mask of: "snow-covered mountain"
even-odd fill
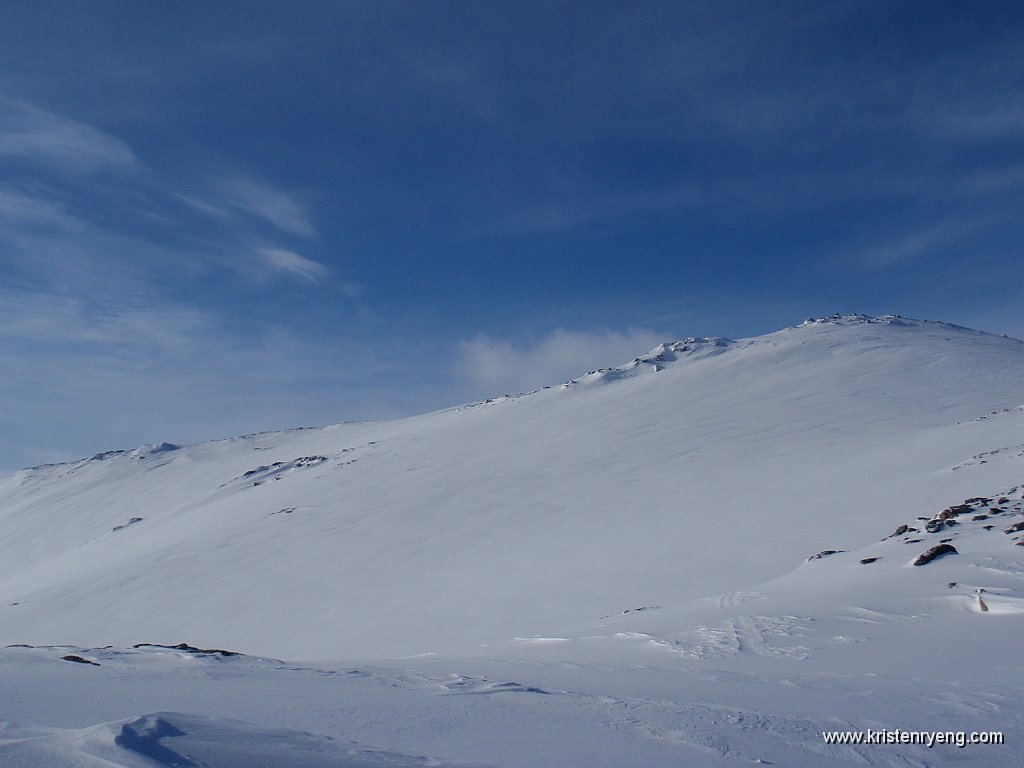
[[[74,704],[58,707],[28,692],[0,718],[20,724],[0,739],[0,764],[37,764],[254,765],[252,751],[227,754],[226,742],[266,743],[280,727],[386,746],[336,753],[308,734],[281,740],[328,756],[279,765],[412,765],[410,753],[488,765],[721,765],[737,763],[925,765],[971,757],[986,765],[1018,764],[1024,721],[1016,709],[1024,684],[1019,639],[1024,622],[1024,343],[952,325],[890,316],[836,315],[752,339],[693,338],[661,346],[621,367],[592,372],[565,384],[401,420],[261,434],[190,446],[159,444],[20,471],[0,480],[0,643],[29,645],[0,652],[0,681],[25,692],[41,680]],[[887,727],[941,731],[1001,730],[1006,746],[827,746],[820,731]],[[247,654],[233,657],[160,647],[183,642]],[[83,680],[106,703],[83,705]],[[310,667],[266,659],[332,659]],[[57,753],[82,762],[47,763]]]

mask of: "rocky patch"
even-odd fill
[[[218,655],[224,657],[241,656],[241,653],[219,649],[202,649],[183,642],[176,645],[166,645],[146,643],[136,644],[132,647],[137,649],[146,647],[153,648],[162,648],[172,650],[176,650],[198,655]]]
[[[61,657],[62,660],[83,664],[98,666],[102,666],[99,663],[74,654],[70,654]]]
[[[300,457],[290,461],[279,461],[257,467],[245,472],[228,483],[224,483],[222,487],[239,480],[251,481],[253,486],[259,486],[269,481],[279,480],[285,475],[293,471],[310,468],[323,464],[329,460],[326,456],[315,455]]]
[[[958,550],[950,544],[940,544],[931,548],[917,557],[912,564],[915,566],[922,566],[931,562],[940,557],[950,554],[958,554]]]
[[[828,556],[840,553],[845,552],[845,550],[832,550],[823,550],[816,554],[809,557],[806,562],[821,559]]]

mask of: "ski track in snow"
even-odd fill
[[[804,646],[780,644],[779,640],[783,638],[804,637],[803,631],[809,627],[809,620],[791,616],[765,616],[740,615],[716,625],[701,625],[678,636],[659,637],[643,633],[620,633],[621,637],[628,639],[640,639],[680,655],[698,660],[721,658],[742,653],[794,659],[806,659],[809,652]]]
[[[734,607],[746,602],[753,600],[763,599],[765,597],[759,592],[738,590],[722,594],[718,598],[718,603],[721,608]]]

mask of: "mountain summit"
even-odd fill
[[[749,340],[691,339],[663,345],[627,364],[524,397],[399,420],[255,435],[183,447],[165,443],[66,464],[23,470],[0,482],[0,630],[7,642],[105,644],[184,636],[211,645],[289,657],[394,656],[478,647],[520,636],[551,633],[640,604],[672,605],[775,578],[829,544],[854,547],[871,540],[913,511],[927,511],[1017,479],[1017,465],[998,458],[956,471],[974,456],[1018,443],[1024,390],[1024,343],[955,326],[891,316],[836,315]]]
[[[833,315],[752,339],[689,338],[555,387],[398,420],[259,434],[183,447],[165,442],[22,471],[0,479],[0,645],[4,717],[22,726],[0,725],[0,762],[13,766],[153,765],[400,766],[450,765],[725,766],[750,763],[814,766],[959,764],[964,752],[934,744],[935,733],[985,736],[971,748],[989,766],[1017,766],[1024,722],[1017,706],[1024,685],[1018,642],[1024,611],[1024,342],[946,324],[891,316]],[[838,742],[882,727],[924,734],[933,745]]]

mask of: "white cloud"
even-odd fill
[[[2,286],[24,285],[36,288],[50,286],[58,292],[72,292],[85,297],[95,292],[119,294],[129,285],[133,291],[140,288],[139,275],[162,254],[158,247],[97,226],[86,219],[70,213],[58,190],[40,185],[32,185],[46,190],[43,196],[35,187],[28,190],[0,186],[0,256],[11,279]]]
[[[45,293],[0,294],[0,342],[14,341],[20,344],[47,344],[69,349],[77,345],[94,345],[142,351],[171,350],[192,344],[192,340],[207,332],[210,321],[204,314],[191,310],[123,305],[106,305],[91,303],[82,298]]]
[[[951,248],[960,244],[963,240],[987,227],[991,222],[991,217],[984,217],[975,219],[955,220],[942,222],[893,237],[885,242],[864,248],[852,258],[863,267],[870,269],[882,269]]]
[[[317,281],[327,274],[327,267],[320,263],[290,251],[277,249],[260,249],[260,253],[263,257],[266,263],[278,270],[286,271],[310,281]]]
[[[225,219],[229,214],[225,209],[212,204],[198,198],[179,193],[172,193],[176,198],[190,207],[211,217],[217,219]]]
[[[1024,102],[1019,100],[1015,103],[1001,102],[995,105],[990,103],[972,104],[970,108],[949,115],[939,108],[936,115],[928,115],[925,124],[929,130],[955,138],[971,137],[978,138],[997,137],[1003,135],[1019,135],[1024,128]]]
[[[130,289],[107,301],[51,292],[15,292],[0,284],[0,399],[6,406],[0,417],[0,470],[163,440],[182,442],[357,418],[387,418],[439,405],[436,390],[413,406],[400,387],[401,373],[411,369],[408,350],[381,353],[378,346],[356,338],[295,331],[256,321],[239,325],[219,314],[133,295]]]
[[[240,179],[227,184],[226,191],[230,197],[231,204],[251,214],[264,219],[282,231],[305,237],[315,235],[315,229],[303,207],[289,194],[263,183],[250,179]]]
[[[87,125],[66,119],[24,103],[0,99],[0,156],[25,157],[50,164],[75,173],[89,173],[104,167],[130,169],[136,165],[135,153],[125,142]]]
[[[0,188],[0,219],[6,219],[14,225],[41,225],[51,228],[70,230],[78,230],[83,226],[80,221],[66,213],[63,207],[55,202],[24,194],[20,192]]]
[[[599,368],[620,365],[649,350],[669,337],[647,329],[630,328],[624,331],[579,332],[559,328],[534,343],[519,344],[482,335],[459,344],[457,372],[468,379],[477,389],[494,394],[528,391],[547,385],[554,385]]]

